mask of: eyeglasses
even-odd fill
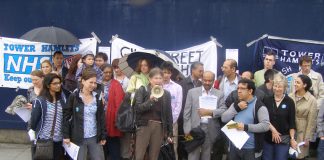
[[[241,87],[243,88],[239,87],[238,86],[237,90],[247,90],[249,88],[245,88]]]
[[[63,83],[59,82],[54,82],[50,84],[54,85],[61,85]]]

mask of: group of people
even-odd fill
[[[290,148],[301,151],[296,158],[303,159],[309,155],[309,147],[319,138],[318,151],[318,159],[324,159],[324,83],[321,75],[311,69],[312,59],[306,56],[300,57],[299,62],[301,68],[300,72],[286,76],[273,69],[276,58],[272,52],[266,53],[264,61],[264,69],[256,72],[244,71],[241,75],[237,74],[237,62],[232,59],[225,60],[222,66],[223,76],[217,77],[212,71],[204,71],[204,64],[200,62],[194,62],[191,66],[189,76],[182,79],[177,76],[172,62],[164,62],[159,66],[152,65],[149,59],[140,59],[135,69],[135,74],[128,78],[118,67],[119,59],[113,60],[111,65],[107,63],[107,54],[98,52],[95,56],[91,51],[81,55],[75,55],[68,69],[63,64],[63,53],[59,50],[53,54],[52,61],[46,60],[41,63],[41,70],[31,71],[32,86],[27,90],[28,102],[25,106],[33,111],[28,125],[28,130],[36,135],[35,142],[39,139],[52,139],[54,143],[54,159],[70,159],[64,152],[62,145],[73,143],[79,146],[78,160],[91,159],[97,160],[110,159],[114,160],[123,159],[131,159],[133,155],[136,160],[150,159],[158,160],[161,145],[165,143],[172,144],[176,160],[202,160],[226,158],[232,160],[250,160],[254,159],[275,160],[288,159]],[[125,97],[130,97],[136,116],[135,122],[136,128],[135,134],[120,131],[116,126],[117,112]],[[237,130],[247,131],[249,138],[240,150],[221,132],[221,127],[231,120],[235,121]],[[200,128],[205,134],[204,142],[188,153],[185,148],[183,141],[191,136],[191,131],[196,128]],[[216,106],[201,106],[203,97],[209,97],[215,102]],[[163,94],[160,98],[152,94],[152,90],[156,85],[163,88]],[[32,156],[36,148],[32,147]],[[306,144],[299,145],[302,141]]]

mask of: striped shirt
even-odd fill
[[[47,111],[45,116],[45,120],[43,123],[43,127],[40,133],[39,134],[39,138],[42,139],[51,139],[51,132],[53,124],[54,117],[55,111],[55,103],[50,102],[47,100],[46,99],[47,107]],[[53,141],[58,142],[58,141],[62,141],[63,137],[62,130],[62,118],[63,120],[62,106],[60,102],[61,101],[57,101],[57,111],[55,127],[54,128]]]

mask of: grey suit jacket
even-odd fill
[[[201,121],[200,117],[198,113],[199,103],[199,96],[202,96],[202,87],[198,87],[189,90],[187,96],[185,105],[183,118],[184,122],[184,133],[190,133],[190,130],[199,126]],[[210,92],[210,94],[211,94],[218,97],[216,109],[214,110],[213,111],[213,117],[209,119],[208,124],[208,134],[213,142],[220,133],[220,118],[223,112],[224,112],[228,109],[225,105],[224,99],[224,95],[222,91],[212,88]]]

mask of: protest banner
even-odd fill
[[[186,76],[190,74],[190,67],[193,62],[198,61],[204,63],[204,69],[207,70],[214,72],[217,76],[217,50],[216,43],[213,41],[208,41],[208,42],[195,46],[188,48],[175,51],[166,51],[172,58],[175,63],[177,63],[182,73]],[[135,44],[126,41],[117,37],[113,39],[111,45],[111,61],[115,58],[120,58],[124,56],[125,54],[129,54],[137,50],[141,50],[144,49],[144,48]]]
[[[41,62],[47,59],[51,59],[53,53],[58,50],[62,51],[64,55],[66,65],[69,66],[69,62],[71,62],[71,57],[76,54],[81,54],[85,52],[91,50],[95,55],[96,51],[96,47],[97,43],[95,39],[91,38],[81,39],[80,40],[82,44],[72,45],[54,45],[45,43],[37,42],[32,42],[24,40],[18,39],[1,37],[0,40],[0,87],[16,88],[27,89],[31,84],[31,79],[29,74],[36,69],[40,69]]]
[[[255,45],[253,65],[255,70],[263,69],[263,61],[265,54],[269,51],[273,51],[276,55],[276,62],[273,68],[281,72],[285,75],[289,75],[289,74],[298,72],[300,70],[299,65],[299,58],[303,56],[308,56],[312,58],[312,69],[317,72],[321,73],[324,77],[324,68],[323,70],[324,62],[324,42],[308,40],[292,39],[267,35],[264,36],[255,41]],[[252,44],[252,41],[248,46]]]

